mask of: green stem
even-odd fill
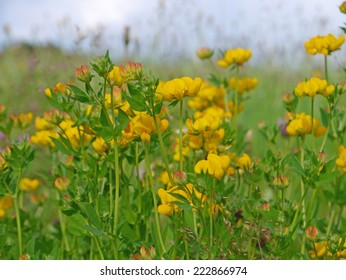
[[[174,185],[174,183],[173,176],[169,167],[169,163],[166,151],[166,147],[164,145],[161,132],[160,129],[156,116],[154,108],[154,102],[152,99],[152,113],[158,138],[161,150],[166,171],[167,171],[170,182],[173,187]]]
[[[23,253],[23,248],[22,233],[21,222],[20,215],[19,202],[17,197],[15,197],[14,202],[15,211],[16,217],[17,230],[18,238],[19,256],[21,256]]]
[[[213,193],[215,186],[216,180],[214,177],[211,185],[210,183],[210,194],[209,192],[210,199],[209,224],[209,245],[209,259],[211,259],[213,258],[212,254],[213,238],[214,237],[213,234]]]
[[[151,173],[149,157],[148,144],[149,143],[144,143],[145,155],[146,166],[147,176],[149,180],[151,190],[154,204],[154,208],[156,227],[158,236],[161,248],[161,256],[166,253],[166,248],[165,248],[163,240],[161,231],[160,226],[159,216],[157,208],[157,199],[154,186],[153,178]]]
[[[20,208],[19,206],[20,202],[20,198],[19,194],[20,190],[19,184],[20,186],[20,181],[22,174],[22,170],[21,167],[19,171],[17,183],[15,191],[14,204],[16,217],[17,231],[18,239],[19,255],[20,257],[23,253],[23,248],[22,229],[21,225]]]
[[[312,97],[311,102],[311,129],[312,149],[315,153],[316,149],[315,144],[315,140],[314,129],[315,131],[314,124],[314,97]]]
[[[329,83],[328,70],[328,60],[326,54],[324,57],[324,66],[325,74],[325,78],[327,82],[328,83]]]
[[[120,182],[119,162],[119,153],[118,146],[115,138],[113,147],[114,151],[114,158],[115,186],[115,192],[114,211],[114,217],[113,234],[117,234],[118,227],[118,223],[119,205]],[[116,250],[114,255],[118,256],[118,249],[115,243]]]
[[[94,241],[98,250],[101,260],[102,260],[106,259],[104,257],[104,255],[102,251],[98,237],[94,236],[93,237]]]
[[[332,207],[331,216],[330,216],[328,225],[326,233],[327,237],[330,234],[334,220],[336,212],[335,214],[335,209],[332,204]]]
[[[313,190],[310,200],[310,202],[308,207],[307,216],[307,221],[309,222],[312,217],[311,218],[312,213],[315,200],[316,199],[317,191],[318,190],[317,187]]]
[[[182,133],[183,125],[183,99],[181,99],[179,103],[180,103],[179,121],[179,155],[180,153],[179,162],[179,170],[182,171],[183,171],[183,131]]]
[[[306,227],[306,218],[305,199],[305,186],[302,178],[301,180],[300,187],[301,191],[302,201],[301,209],[302,215],[302,220],[303,224],[302,226],[305,231]],[[304,151],[305,153],[304,144],[304,137],[302,137],[301,150],[301,155],[300,160],[301,166],[304,170]],[[301,248],[301,254],[304,255],[305,253],[305,234],[303,234],[303,238]]]
[[[59,208],[58,212],[60,225],[62,237],[63,239],[64,246],[68,254],[70,252],[70,248],[68,240],[66,233],[66,227],[65,220],[63,216],[62,212]]]

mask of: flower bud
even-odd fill
[[[203,47],[204,48],[200,48],[197,52],[197,56],[202,60],[205,60],[211,58],[213,55],[214,51],[212,49]]]
[[[284,93],[282,97],[283,102],[287,105],[290,105],[294,103],[295,97],[292,93]]]
[[[273,179],[273,184],[276,188],[277,187],[281,189],[284,189],[288,187],[289,183],[289,181],[287,177],[283,176],[278,176]]]
[[[318,235],[318,231],[316,227],[314,226],[310,226],[306,229],[305,234],[306,232],[306,237],[311,240],[315,240],[317,235]]]
[[[344,13],[345,15],[346,13],[346,1],[344,1],[339,7],[340,12]]]
[[[70,183],[70,180],[68,178],[64,177],[60,177],[56,178],[55,182],[55,186],[58,190],[63,191],[67,190],[68,187]]]
[[[85,65],[81,65],[83,66],[78,67],[75,72],[75,75],[77,79],[83,82],[89,83],[91,81],[92,77],[91,72],[89,67]]]

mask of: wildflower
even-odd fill
[[[213,177],[220,180],[224,175],[228,168],[230,164],[230,159],[229,157],[225,155],[219,156],[215,154],[209,154],[207,158],[207,160],[202,160],[198,161],[194,168],[195,173],[200,174],[202,173],[207,174],[207,173]]]
[[[53,141],[52,142],[52,138],[57,139],[59,138],[59,134],[57,132],[50,130],[41,130],[43,131],[38,131],[33,135],[30,138],[31,142],[36,145],[47,146],[51,147],[55,147],[55,145]]]
[[[243,64],[244,63],[249,60],[252,55],[252,51],[247,49],[247,50],[239,48],[235,48],[237,49],[230,49],[225,52],[223,59],[218,60],[218,65],[222,67],[226,68],[234,64],[238,65],[238,66]]]
[[[306,237],[311,240],[315,240],[318,234],[318,231],[316,227],[314,226],[310,226],[306,229],[305,234],[306,232]]]
[[[201,78],[197,77],[198,78],[193,79],[189,77],[184,77],[182,78],[174,79],[164,83],[159,84],[157,91],[160,95],[161,94],[164,100],[170,102],[175,99],[180,100],[181,100],[185,97],[190,96],[195,96],[198,92],[202,86],[202,82]]]
[[[6,211],[11,208],[12,208],[13,204],[12,202],[12,198],[11,198],[8,196],[3,196],[0,200],[0,218],[4,218],[6,215]]]
[[[346,38],[342,35],[337,38],[333,35],[331,34],[327,34],[329,35],[321,36],[317,36],[312,38],[304,44],[307,52],[312,55],[319,54],[317,53],[322,54],[326,56],[333,52],[334,51],[339,50],[341,46],[344,42]]]
[[[319,121],[318,120],[314,118],[312,123],[312,117],[309,115],[304,114],[306,113],[302,113],[298,114],[295,114],[294,117],[289,123],[286,128],[286,131],[288,135],[293,136],[302,136],[313,133],[316,137],[323,136],[326,132],[326,127],[322,126],[319,125]]]
[[[233,77],[229,79],[229,87],[235,90],[238,94],[242,94],[247,91],[249,91],[253,89],[257,86],[258,82],[258,79],[256,78],[251,78],[245,77],[240,79],[235,77]]]
[[[40,131],[41,130],[49,130],[55,127],[54,126],[52,123],[50,123],[44,118],[38,116],[37,118],[36,116],[35,123],[35,128]]]
[[[52,96],[52,92],[50,88],[46,88],[44,91],[44,92],[46,96],[51,98]]]
[[[346,150],[344,146],[340,145],[338,148],[338,152],[339,156],[336,160],[336,164],[341,173],[345,173],[346,171]]]
[[[191,206],[194,207],[193,200],[194,196],[202,202],[206,201],[206,197],[196,189],[194,185],[189,183],[185,186],[181,187],[175,186],[169,189],[168,191],[161,188],[157,191],[160,198],[162,204],[158,206],[158,213],[165,215],[171,215],[176,212],[180,212],[181,210],[177,204],[178,203],[182,203],[184,202],[173,195],[179,195],[183,197],[188,200]]]
[[[345,15],[346,13],[346,1],[344,1],[339,7],[340,12],[344,13]]]
[[[239,169],[244,170],[249,170],[251,165],[251,159],[249,155],[247,153],[243,153],[242,156],[237,158],[236,161],[236,165]]]
[[[200,48],[197,52],[197,56],[202,60],[208,59],[212,57],[214,53],[214,51],[212,49],[203,47],[204,48]]]
[[[288,187],[289,183],[289,181],[287,177],[285,176],[278,176],[273,179],[273,185],[278,188],[280,189],[284,189]]]
[[[309,80],[304,82],[300,82],[295,89],[295,92],[296,96],[301,97],[306,96],[313,97],[317,95],[318,94],[320,94],[326,97],[330,96],[334,91],[336,86],[332,85],[328,85],[327,81],[314,77]]]
[[[120,87],[124,84],[124,80],[119,67],[118,66],[114,66],[112,70],[108,73],[107,79],[109,84],[112,85],[119,87]]]
[[[78,67],[75,72],[75,75],[77,79],[83,82],[89,83],[91,81],[92,77],[91,72],[89,67],[85,65],[81,65],[83,66]]]
[[[22,178],[19,185],[21,190],[26,191],[34,191],[38,188],[40,183],[38,179],[36,179]]]
[[[20,113],[19,115],[11,114],[10,117],[13,123],[20,128],[25,128],[29,126],[33,119],[33,113],[31,112],[27,112],[29,113]]]
[[[67,190],[68,187],[70,183],[70,180],[66,177],[58,177],[57,179],[56,177],[54,184],[57,189],[61,191],[63,191]]]
[[[58,82],[60,83],[56,84],[56,85],[53,90],[56,93],[60,93],[65,94],[67,91],[67,85],[63,83]]]
[[[284,93],[282,97],[282,101],[287,105],[289,105],[293,104],[295,99],[293,94],[289,93]]]
[[[142,64],[138,62],[127,62],[126,66],[121,66],[119,67],[120,73],[124,80],[125,81],[127,82],[131,80],[141,79],[143,75],[143,73]]]
[[[156,255],[156,251],[154,247],[152,246],[150,246],[147,250],[143,245],[140,249],[140,254],[141,258],[139,259],[146,260],[150,260],[154,259]]]

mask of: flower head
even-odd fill
[[[334,91],[336,86],[332,85],[328,85],[327,81],[323,79],[320,79],[316,77],[314,77],[304,82],[301,82],[296,86],[295,91],[296,96],[301,97],[306,96],[313,97],[317,95],[318,94],[322,95],[326,97],[330,96]]]
[[[202,173],[207,174],[220,180],[223,177],[227,170],[230,164],[230,159],[228,156],[224,155],[220,156],[215,154],[209,154],[207,158],[207,160],[202,160],[198,161],[194,168],[195,173],[200,174]]]
[[[21,190],[26,191],[34,191],[38,188],[40,183],[38,179],[22,178],[19,185]]]
[[[326,56],[330,54],[334,51],[339,50],[341,46],[344,42],[346,38],[342,35],[337,38],[333,35],[331,34],[327,34],[329,35],[321,36],[317,36],[312,38],[304,44],[307,52],[313,55],[318,54],[322,54]]]
[[[235,48],[237,49],[230,49],[225,52],[223,59],[218,60],[218,65],[222,67],[226,68],[234,64],[239,65],[237,66],[241,65],[247,61],[251,58],[252,54],[251,50],[247,49],[247,50],[239,48]]]

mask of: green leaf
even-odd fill
[[[51,138],[51,139],[57,149],[64,154],[69,155],[71,155],[71,151],[68,150],[63,143],[59,141],[59,140],[52,137]]]
[[[306,176],[305,170],[302,168],[301,164],[296,155],[289,155],[286,159],[285,157],[285,161],[287,160],[288,162],[296,172],[302,176]]]
[[[100,114],[100,119],[99,117],[100,122],[103,127],[109,127],[109,124],[107,114],[108,114],[106,110],[103,108],[102,107]]]
[[[86,217],[90,223],[94,225],[96,228],[101,230],[102,228],[102,223],[99,218],[93,206],[90,204],[86,202],[75,202],[78,206],[84,216],[86,216]]]
[[[173,100],[168,106],[173,107],[177,106],[175,105],[180,101],[177,99]]]
[[[83,227],[88,231],[94,235],[96,236],[100,236],[105,235],[105,232],[104,232],[93,227],[89,225],[84,225]]]
[[[120,126],[120,129],[123,130],[127,127],[129,121],[129,117],[128,116],[124,111],[119,108],[117,109],[118,111],[118,118]]]
[[[161,111],[163,104],[162,100],[161,102],[157,103],[154,107],[154,110],[155,114],[159,114]]]
[[[130,96],[127,95],[125,98],[129,103],[132,109],[142,112],[147,111],[148,108],[146,103],[145,102],[142,98],[134,98]]]
[[[69,85],[69,87],[74,93],[74,98],[82,103],[86,103],[91,104],[91,101],[87,93],[82,90],[76,86],[74,85]]]
[[[127,222],[132,225],[136,224],[137,220],[137,216],[135,212],[129,209],[127,209],[123,211],[123,214]]]
[[[323,125],[326,127],[328,126],[328,114],[325,109],[321,108],[320,107],[321,120]]]
[[[127,85],[129,93],[131,96],[132,97],[136,99],[139,99],[143,100],[143,99],[140,89],[133,84],[130,83],[128,84]]]

